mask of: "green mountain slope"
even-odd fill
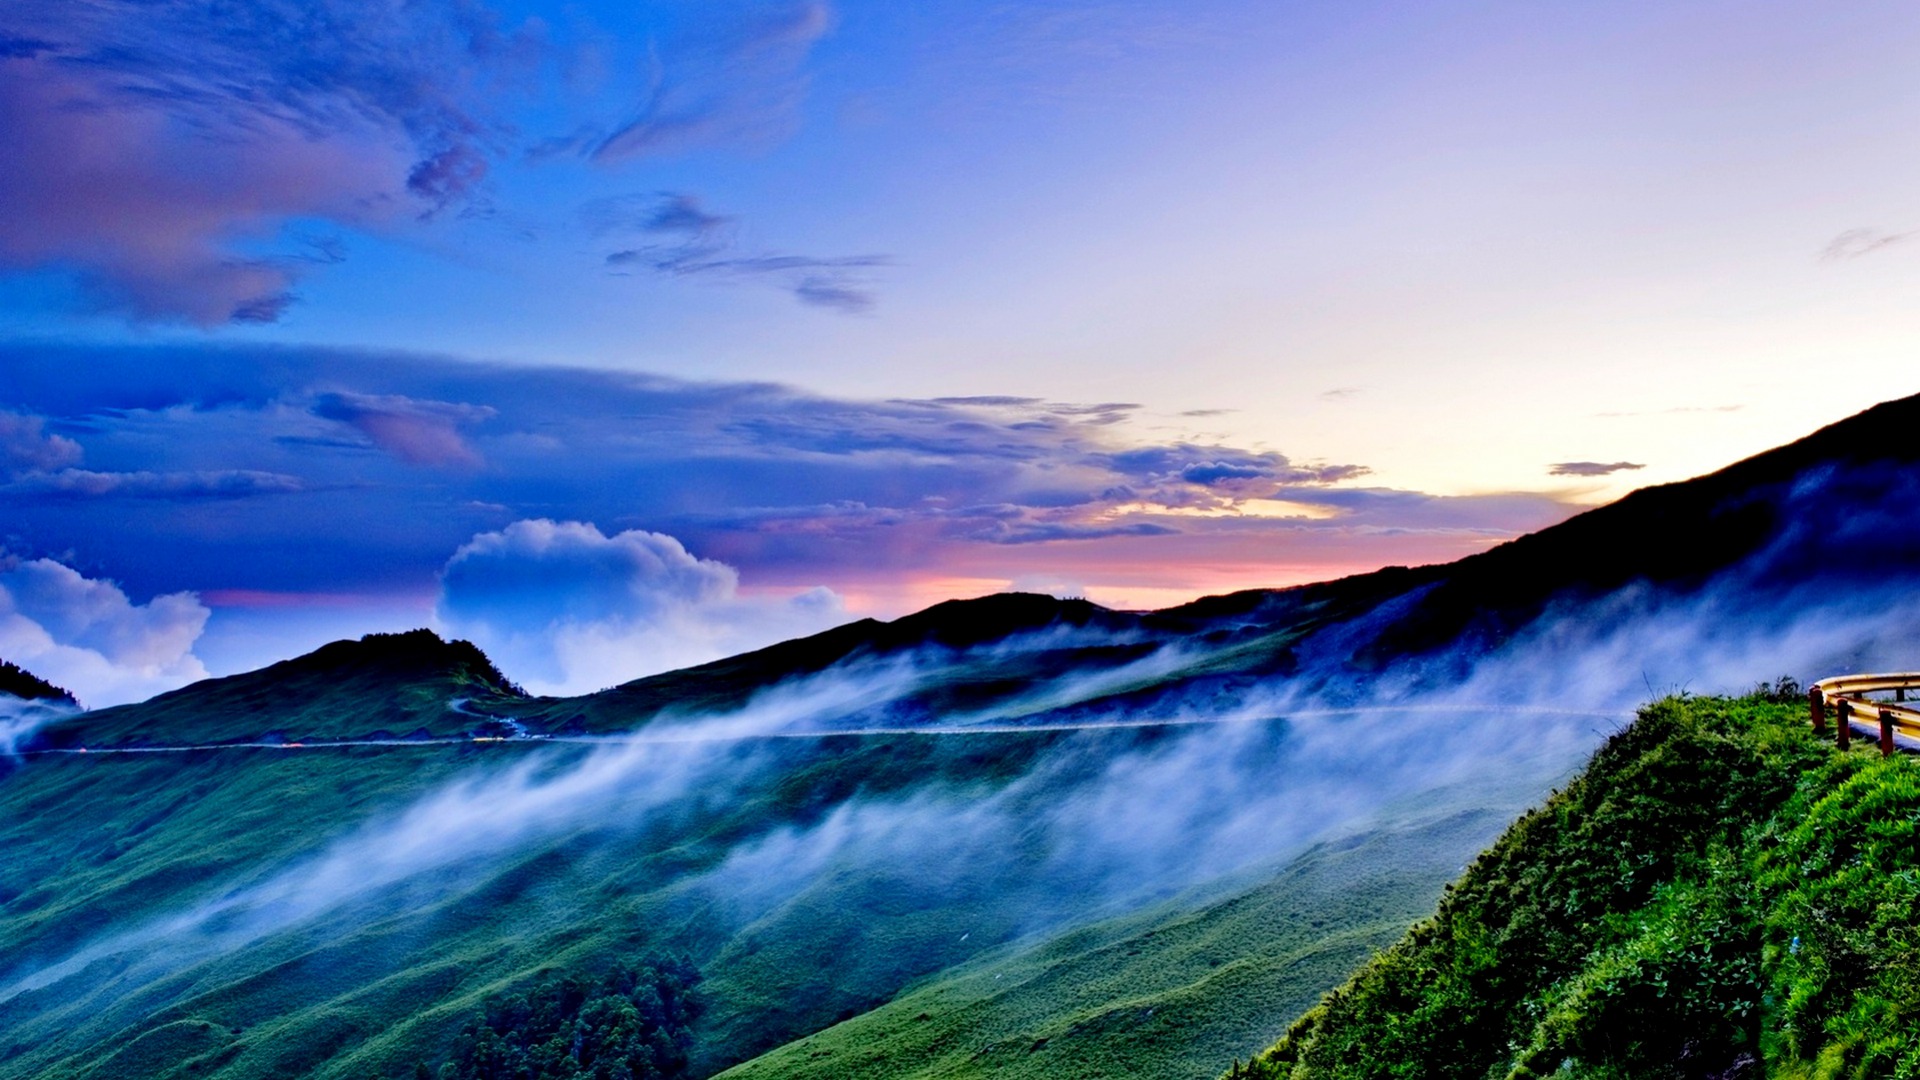
[[[1911,1077],[1920,1071],[1920,760],[1861,747],[1843,754],[1809,732],[1802,703],[1685,698],[1660,701],[1602,750],[1579,781],[1521,820],[1450,889],[1439,910],[1294,1025],[1280,1043],[1232,1075],[1268,1078],[1385,1077]]]
[[[1431,906],[1441,885],[1503,822],[1497,811],[1483,809],[1390,826],[1317,847],[1256,883],[1197,902],[1190,898],[1033,942],[1011,944],[927,980],[887,1004],[728,1070],[728,1080],[774,1077],[862,1078],[1212,1076],[1224,1054],[1248,1055],[1270,1037],[1273,1016],[1297,1013]]]
[[[975,791],[1015,772],[1061,736],[996,735],[985,748],[964,739],[783,742],[780,769],[726,770],[730,749],[699,758],[734,780],[726,798],[694,805],[662,791],[606,792],[527,835],[461,836],[450,820],[477,832],[511,825],[494,811],[529,765],[561,774],[594,752],[524,744],[284,750],[230,748],[183,755],[75,755],[41,758],[0,785],[0,939],[9,943],[0,977],[0,1077],[119,1076],[103,1059],[106,1048],[161,1045],[137,1075],[264,1077],[288,1070],[322,1076],[410,1075],[414,1062],[442,1054],[451,1032],[486,995],[549,970],[599,966],[655,951],[683,951],[724,979],[730,964],[719,957],[746,925],[767,921],[704,881],[736,849],[779,829],[802,827],[847,792],[934,791],[953,783]],[[899,948],[931,903],[923,900],[865,927],[872,939],[896,946],[876,958],[865,994],[888,996],[906,982],[964,956],[956,950]],[[754,1000],[717,1000],[708,1015],[755,1040],[777,1043],[827,1024],[857,1001],[830,993],[799,1008],[757,1013]],[[420,793],[463,791],[466,801],[418,804]],[[752,1051],[708,1041],[708,1053],[738,1059]],[[869,890],[861,881],[839,882],[838,897],[855,899]],[[642,762],[686,768],[694,757],[678,753]],[[828,925],[781,926],[798,941]],[[86,820],[85,833],[48,828],[57,820]],[[996,913],[1004,940],[1022,912]],[[535,813],[526,797],[503,813]],[[652,812],[669,796],[676,809],[663,817]]]

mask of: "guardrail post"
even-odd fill
[[[1810,688],[1808,692],[1809,708],[1812,730],[1816,735],[1824,733],[1826,721],[1825,696],[1819,688]]]
[[[1894,734],[1894,717],[1890,710],[1877,710],[1880,729],[1879,738],[1879,747],[1883,756],[1889,756],[1895,751]]]
[[[1848,699],[1842,697],[1837,700],[1836,707],[1836,739],[1838,748],[1843,751],[1850,749],[1851,737],[1850,723],[1852,708]]]

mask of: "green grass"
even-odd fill
[[[1239,1074],[1260,1077],[1567,1077],[1642,1078],[1770,1075],[1825,1078],[1920,1077],[1920,760],[1902,754],[1884,760],[1868,745],[1843,754],[1807,730],[1803,705],[1754,698],[1659,701],[1600,752],[1584,775],[1540,810],[1524,817],[1450,889],[1439,910],[1299,1020],[1282,1040]]]
[[[1060,934],[989,949],[880,1007],[726,1071],[727,1080],[781,1077],[862,1080],[977,1077],[1210,1077],[1226,1056],[1249,1054],[1272,1036],[1274,1016],[1296,1013],[1432,906],[1441,883],[1500,826],[1498,813],[1466,811],[1319,846],[1259,880],[1203,899],[1192,897]]]

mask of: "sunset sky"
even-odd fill
[[[0,7],[0,654],[105,705],[292,655],[336,637],[422,625],[477,640],[532,690],[577,692],[868,616],[1015,586],[1132,607],[1462,556],[1643,485],[1696,476],[1920,385],[1920,8],[1910,3],[1499,2],[525,3],[370,0],[76,0]]]

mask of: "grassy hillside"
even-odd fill
[[[445,817],[495,829],[488,788],[513,789],[513,770],[531,765],[563,777],[593,751],[510,744],[289,751],[229,749],[182,755],[65,756],[36,759],[0,784],[0,939],[7,943],[0,981],[22,990],[0,1003],[0,1077],[100,1076],[106,1047],[149,1047],[136,1075],[266,1077],[288,1069],[319,1076],[410,1075],[413,1062],[443,1053],[451,1030],[489,994],[547,971],[597,967],[657,950],[686,952],[724,981],[732,962],[723,953],[749,923],[786,949],[802,950],[832,922],[791,911],[736,913],[703,880],[735,851],[782,829],[803,827],[855,793],[878,799],[900,789],[990,791],[1063,736],[1002,734],[983,741],[964,739],[785,741],[771,769],[718,749],[699,760],[729,781],[726,799],[678,800],[661,815],[645,782],[589,800],[527,835],[412,837],[404,810],[424,793],[470,791]],[[734,1060],[816,1028],[974,950],[916,946],[915,920],[939,917],[922,903],[864,923],[867,939],[888,944],[843,991],[771,1010],[761,997],[734,996],[715,1003],[708,1017],[747,1044],[706,1038],[707,1053]],[[871,882],[832,882],[829,908],[860,914]],[[1022,915],[1010,904],[981,918],[987,943],[1007,938]],[[77,953],[84,962],[38,986],[32,973]],[[49,827],[63,819],[88,822],[81,833]],[[1138,735],[1119,733],[1113,752]]]
[[[1920,760],[1901,754],[1884,760],[1868,745],[1843,754],[1808,731],[1802,704],[1756,697],[1737,700],[1673,698],[1647,708],[1633,728],[1609,742],[1578,781],[1512,827],[1448,892],[1438,911],[1298,1021],[1277,1045],[1229,1075],[1267,1078],[1700,1077],[1920,1077]]]
[[[1442,883],[1500,827],[1498,812],[1466,810],[1415,823],[1403,823],[1316,847],[1269,876],[1198,903],[1188,899],[1036,941],[1017,942],[924,981],[887,1004],[724,1072],[726,1080],[779,1077],[849,1080],[972,1077],[1209,1077],[1224,1054],[1249,1054],[1270,1036],[1272,1016],[1298,1012],[1432,906]]]

